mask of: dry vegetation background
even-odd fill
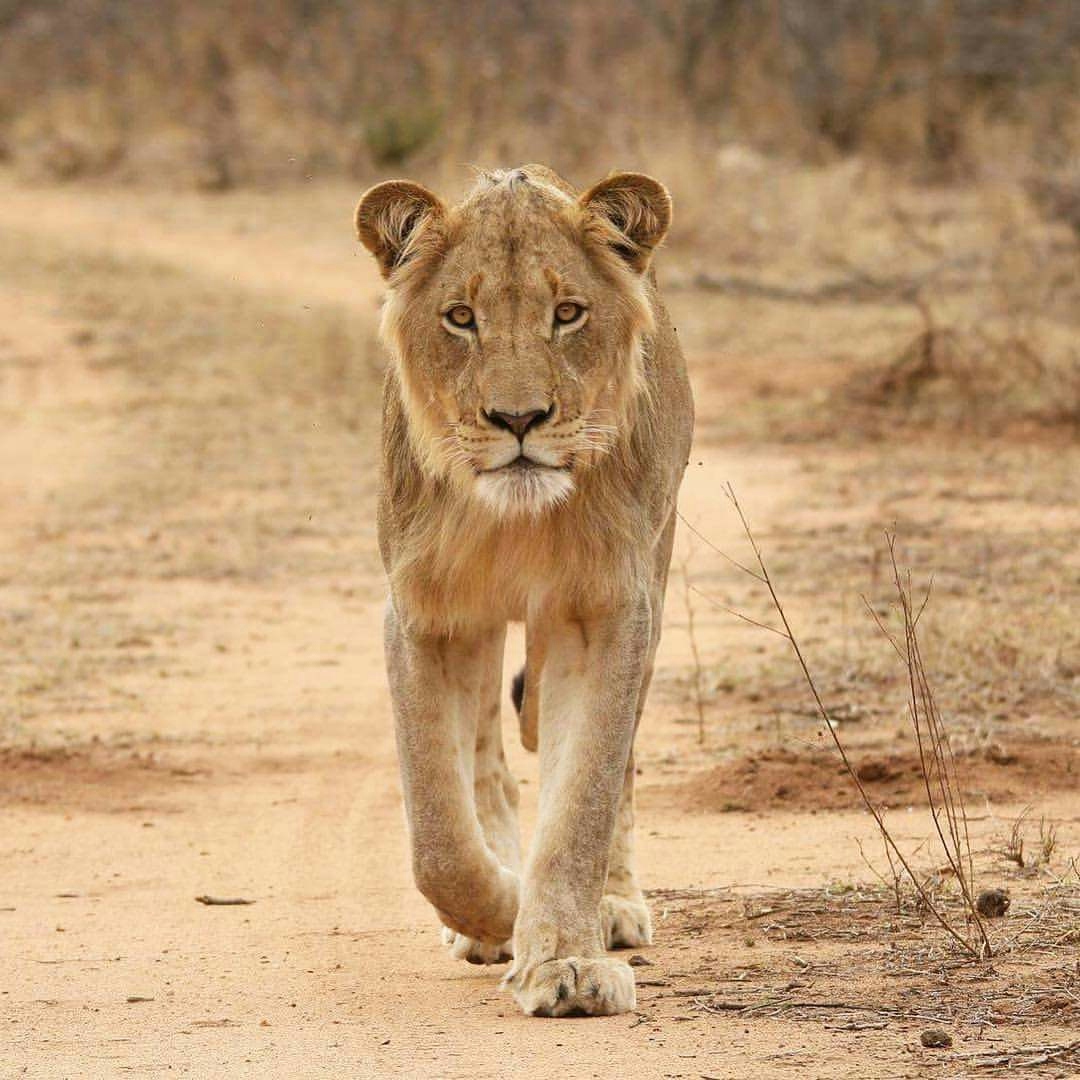
[[[688,356],[698,404],[698,439],[686,481],[664,642],[641,744],[641,844],[660,942],[638,966],[640,1012],[623,1027],[560,1028],[559,1040],[601,1071],[628,1052],[635,1067],[693,1076],[730,1075],[1067,1075],[1078,1065],[1080,775],[1080,6],[1069,0],[635,0],[624,4],[192,0],[0,0],[0,797],[9,827],[0,915],[12,923],[14,1048],[2,1059],[78,1069],[88,1044],[43,1048],[35,1033],[81,1028],[87,1004],[99,1010],[92,1045],[135,1070],[168,1061],[202,1076],[260,1052],[332,1075],[405,1075],[426,1052],[435,1071],[500,1060],[511,1021],[485,973],[449,974],[408,883],[376,626],[382,591],[372,521],[381,350],[373,339],[378,283],[350,234],[350,208],[368,182],[408,174],[452,195],[469,183],[468,168],[545,160],[582,185],[617,167],[653,172],[673,189],[677,220],[659,274]],[[883,529],[893,530],[917,601],[932,576],[931,601],[919,621],[920,662],[948,737],[943,758],[971,816],[970,854],[941,851],[925,809],[932,797],[906,710],[910,676],[873,623],[905,640]],[[733,479],[853,770],[916,872],[897,876],[784,641],[732,616],[776,623],[768,592],[719,554],[754,561],[720,483]],[[973,961],[938,926],[927,903],[975,941],[967,889],[1009,889],[1010,914],[986,922],[995,957]],[[237,937],[222,938],[180,890],[257,896]],[[526,1024],[512,1034],[538,1062],[552,1039]],[[954,1048],[923,1047],[917,1036],[928,1024],[948,1028]],[[283,941],[310,971],[274,958]],[[967,865],[976,884],[958,883],[949,861]],[[406,976],[387,998],[382,971]]]
[[[338,173],[362,178],[391,167],[430,168],[441,162],[517,160],[541,149],[554,166],[572,173],[604,169],[620,159],[684,156],[690,176],[711,175],[710,159],[725,141],[742,140],[762,151],[813,162],[863,153],[931,179],[1029,170],[1040,175],[1075,165],[1080,11],[1068,0],[876,0],[633,0],[627,4],[517,3],[407,0],[391,5],[340,0],[236,0],[219,6],[168,0],[5,0],[0,9],[0,142],[7,157],[62,178],[101,173],[193,182],[209,187]]]

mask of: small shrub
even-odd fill
[[[403,165],[418,152],[431,144],[438,134],[441,124],[440,111],[430,105],[389,109],[372,117],[365,126],[364,139],[373,162],[380,167],[395,167]]]

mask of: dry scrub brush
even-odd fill
[[[835,405],[890,411],[892,418],[924,423],[938,421],[963,429],[995,432],[1023,422],[1080,431],[1080,350],[1076,346],[1078,293],[1074,270],[1078,240],[1059,224],[1045,220],[1020,183],[991,185],[979,192],[979,235],[976,248],[958,253],[944,237],[895,202],[888,208],[896,254],[904,272],[883,278],[879,269],[872,273],[841,253],[832,259],[844,266],[850,287],[861,286],[868,299],[887,297],[890,288],[894,302],[908,305],[917,314],[919,330],[870,368],[857,372],[841,386]]]
[[[952,749],[926,669],[919,640],[919,624],[930,594],[916,605],[909,575],[900,572],[893,535],[886,534],[894,590],[901,623],[901,632],[894,633],[867,602],[871,615],[907,672],[909,717],[918,753],[920,769],[936,834],[961,895],[965,922],[961,925],[946,911],[932,886],[917,874],[886,823],[882,810],[873,802],[840,736],[782,602],[761,549],[730,483],[724,491],[735,509],[754,554],[756,566],[745,566],[711,546],[744,573],[764,585],[781,627],[759,622],[731,609],[723,608],[745,621],[779,635],[790,644],[813,703],[865,808],[872,816],[882,838],[895,880],[906,878],[923,909],[934,918],[965,955],[975,960],[989,957],[994,951],[978,908],[967,816]]]
[[[932,177],[965,175],[986,129],[1007,132],[996,139],[1050,165],[1067,154],[1068,106],[1080,81],[1080,9],[1070,0],[1003,6],[999,0],[814,0],[651,0],[501,4],[453,0],[402,0],[390,5],[367,0],[237,0],[222,5],[201,0],[8,0],[0,3],[0,150],[64,180],[96,172],[179,178],[210,189],[285,176],[300,179],[316,172],[361,173],[470,160],[501,164],[542,155],[564,170],[604,168],[649,156],[684,127],[708,153],[722,140],[739,139],[809,160],[857,152],[909,165]]]

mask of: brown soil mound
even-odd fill
[[[835,753],[776,749],[755,754],[716,766],[678,786],[678,801],[686,810],[706,812],[749,810],[835,810],[859,807],[858,791]],[[957,759],[957,771],[965,796],[1006,800],[1025,800],[1054,789],[1074,789],[1080,780],[1080,757],[1075,748],[1035,742],[1002,751],[999,747]],[[887,807],[927,804],[926,791],[915,751],[888,754],[870,753],[849,755],[868,794],[877,803]]]

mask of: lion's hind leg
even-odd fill
[[[652,938],[651,916],[642,891],[636,879],[633,867],[634,787],[634,760],[632,752],[624,776],[610,853],[606,883],[600,907],[601,920],[606,949],[639,947],[651,944]]]
[[[635,815],[634,798],[635,764],[634,753],[631,749],[624,776],[609,856],[607,877],[600,908],[603,933],[606,949],[641,947],[652,943],[651,916],[634,870],[634,839],[633,834]],[[650,604],[654,614],[647,657],[644,665],[636,709],[635,736],[644,710],[651,682],[662,623],[662,615],[668,568],[670,561],[676,518],[672,514],[657,550]]]
[[[442,939],[453,958],[479,965],[493,965],[506,963],[513,959],[512,944],[510,940],[500,943],[492,943],[466,936],[443,926],[442,931]]]

